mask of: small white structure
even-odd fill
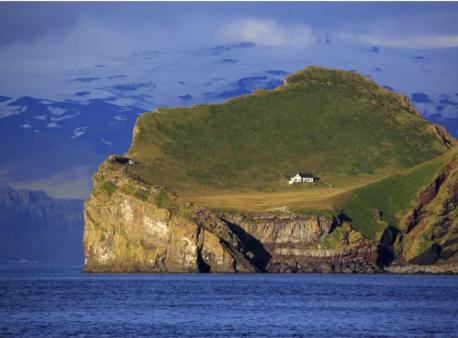
[[[297,174],[289,179],[289,184],[302,183],[312,183],[314,182],[314,178],[313,174],[307,173],[297,173]]]

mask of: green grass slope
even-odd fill
[[[139,163],[128,170],[148,183],[169,187],[181,193],[205,191],[274,192],[295,189],[299,195],[307,189],[332,188],[355,186],[389,175],[395,174],[445,153],[449,150],[440,142],[433,125],[417,115],[408,102],[402,97],[381,87],[360,75],[349,72],[315,67],[310,67],[288,77],[284,85],[272,91],[262,90],[230,100],[221,104],[199,105],[188,108],[161,108],[153,113],[145,113],[138,119],[134,132],[134,139],[128,154]],[[284,175],[295,173],[297,170],[311,172],[321,177],[320,186],[297,188],[288,185]]]
[[[367,237],[372,239],[378,237],[385,228],[389,225],[403,230],[405,218],[406,214],[415,207],[419,193],[428,185],[432,182],[451,160],[456,155],[455,151],[426,162],[397,175],[393,176],[354,190],[351,197],[341,204],[340,208],[351,220],[352,226]]]

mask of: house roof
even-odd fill
[[[299,175],[303,178],[314,178],[314,175],[310,173],[299,173]]]

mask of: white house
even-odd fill
[[[314,178],[313,174],[307,173],[297,173],[296,175],[291,177],[289,180],[289,184],[302,183],[312,183],[314,182]]]

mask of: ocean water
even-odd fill
[[[458,276],[402,275],[252,274],[143,274],[139,275],[83,274],[80,266],[34,263],[2,263],[0,267],[0,337],[53,337],[76,336],[105,337],[153,336],[174,337],[400,337],[458,337]]]

